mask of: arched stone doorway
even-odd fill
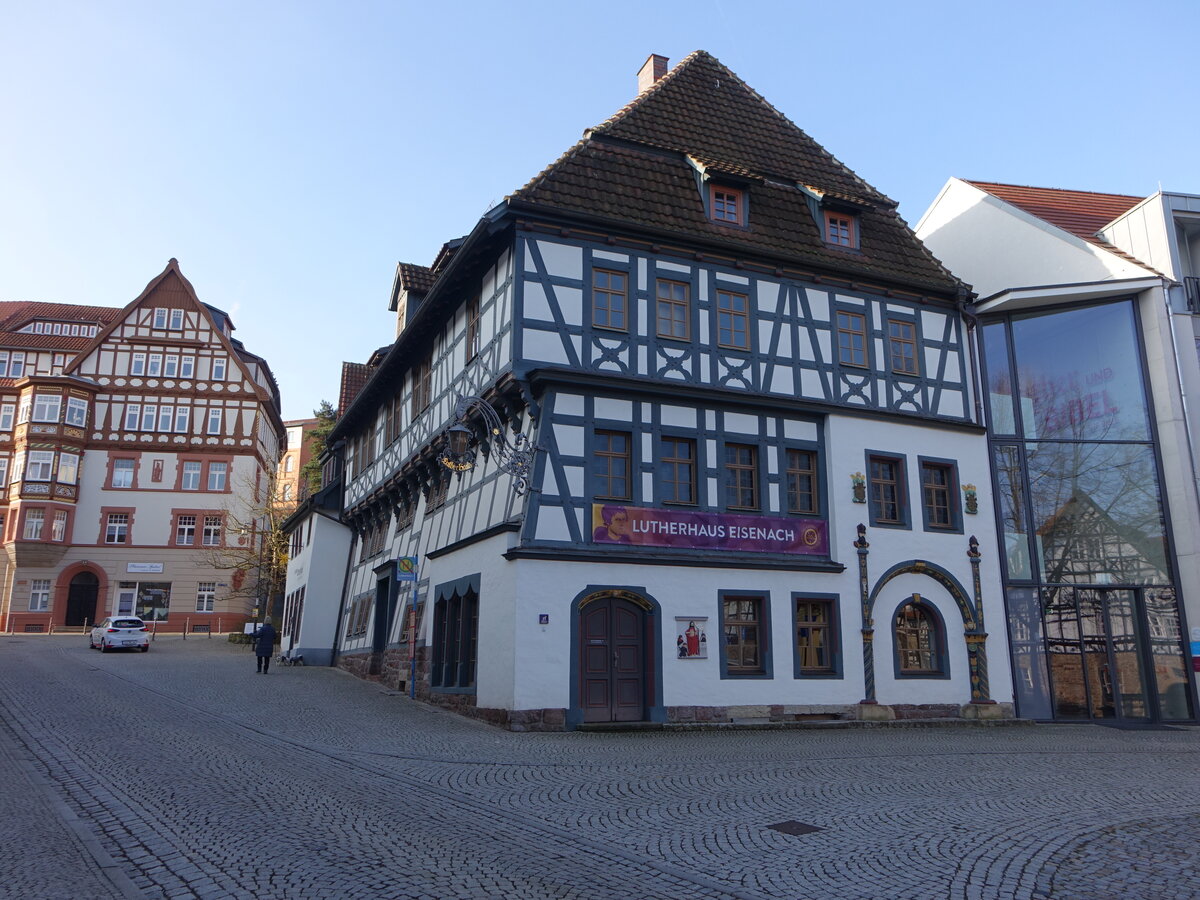
[[[662,705],[661,668],[661,617],[658,604],[641,589],[594,586],[578,594],[572,605],[571,704],[567,714],[568,727],[586,723],[665,720],[665,710]]]
[[[97,600],[99,595],[100,581],[96,574],[89,571],[82,571],[72,577],[68,586],[66,610],[63,624],[69,626],[80,626],[94,623],[97,618]]]

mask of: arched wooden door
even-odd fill
[[[81,572],[72,578],[69,585],[66,611],[64,624],[68,626],[80,626],[86,624],[94,624],[97,618],[96,611],[99,583],[98,577],[92,572]]]
[[[585,604],[580,610],[580,701],[584,722],[607,722],[644,721],[646,712],[646,610],[637,604],[616,596],[601,596]]]

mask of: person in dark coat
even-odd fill
[[[267,617],[262,625],[254,632],[257,667],[257,673],[267,674],[274,646],[276,631]]]

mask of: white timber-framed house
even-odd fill
[[[984,433],[979,418],[967,290],[921,246],[888,199],[846,168],[712,56],[699,50],[667,72],[666,59],[653,55],[639,74],[638,97],[489,213],[464,238],[448,243],[431,266],[400,265],[391,298],[398,328],[396,340],[330,435],[347,523],[354,529],[335,641],[337,665],[418,696],[518,730],[623,723],[1011,715],[1011,686],[1001,617],[1003,613]],[[438,461],[459,400],[481,397],[497,412],[509,439],[524,434],[537,448],[526,494],[501,467],[497,437],[470,405],[464,418],[480,443],[475,467],[452,473]],[[406,580],[405,558],[417,558],[416,584]]]

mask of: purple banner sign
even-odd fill
[[[592,528],[594,542],[609,544],[828,556],[827,523],[821,519],[743,515],[662,508],[646,508],[614,504],[593,504]]]

